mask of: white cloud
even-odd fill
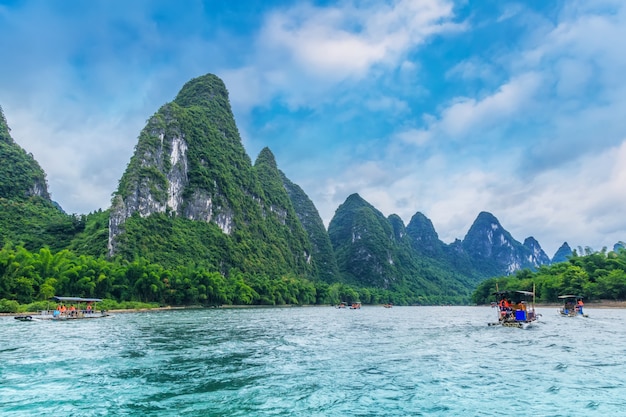
[[[453,17],[451,3],[443,0],[435,0],[418,2],[401,0],[389,3],[369,3],[365,6],[349,2],[333,7],[320,8],[307,5],[296,6],[288,10],[271,14],[261,35],[261,43],[268,49],[281,52],[295,63],[303,71],[313,75],[338,81],[349,77],[363,77],[373,65],[389,63],[395,66],[407,50],[423,42],[427,37],[455,28],[449,21]]]
[[[30,113],[31,107],[17,108],[12,106],[5,114],[12,130],[11,135],[18,144],[33,156],[45,171],[52,199],[60,203],[64,210],[70,213],[86,213],[99,209],[109,208],[111,195],[117,189],[117,184],[132,154],[141,126],[139,121],[134,124],[127,121],[107,117],[91,118],[79,121],[73,117],[66,119],[58,119],[58,114],[54,112],[34,115]],[[84,115],[78,109],[66,108],[68,114]]]
[[[308,4],[301,4],[269,13],[254,46],[254,66],[250,68],[220,71],[226,79],[238,80],[246,90],[242,99],[233,93],[234,101],[244,106],[252,106],[265,102],[269,98],[278,98],[293,108],[312,105],[332,99],[328,97],[352,88],[358,88],[357,83],[372,74],[374,68],[383,67],[387,69],[415,69],[415,64],[404,59],[408,52],[420,45],[431,36],[452,31],[464,30],[464,25],[451,22],[454,17],[451,2],[447,0],[431,0],[425,1],[398,0],[389,2],[359,2],[345,1],[333,6],[319,7]]]
[[[427,115],[423,117],[426,128],[405,128],[395,133],[392,138],[410,144],[420,146],[433,141],[462,141],[466,140],[483,142],[489,137],[489,130],[499,131],[511,124],[518,118],[524,117],[536,101],[536,94],[542,84],[541,74],[533,73],[528,73],[513,79],[501,86],[492,94],[479,99],[466,97],[455,98],[449,105],[441,109],[439,115]],[[499,142],[505,138],[499,137]]]
[[[532,101],[535,92],[541,84],[540,78],[537,74],[530,73],[515,78],[503,85],[493,94],[479,100],[472,98],[461,98],[442,111],[440,119],[437,123],[436,128],[446,135],[453,138],[463,138],[482,129],[494,127],[506,123],[513,117],[519,116]]]
[[[394,135],[395,139],[401,141],[405,143],[412,144],[417,146],[421,146],[425,144],[431,140],[432,136],[431,132],[420,129],[411,128],[398,132]]]
[[[503,226],[520,242],[531,236],[536,237],[548,256],[552,256],[565,240],[574,248],[578,246],[591,246],[598,250],[606,245],[610,250],[615,242],[625,240],[626,220],[623,215],[623,209],[626,205],[626,195],[623,190],[626,179],[626,140],[619,147],[608,149],[599,155],[589,156],[558,170],[548,171],[531,178],[519,178],[504,169],[482,169],[473,164],[466,166],[451,166],[441,154],[401,176],[389,161],[372,162],[348,167],[332,181],[325,184],[325,194],[310,194],[315,202],[322,202],[320,212],[327,225],[334,213],[324,207],[338,207],[350,193],[356,192],[387,216],[393,213],[398,214],[407,224],[417,211],[424,213],[432,221],[441,240],[450,244],[456,237],[462,240],[480,211],[489,211],[497,217]],[[512,165],[505,157],[500,166]]]

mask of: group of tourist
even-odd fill
[[[79,312],[74,304],[73,304],[68,307],[64,304],[58,304],[52,315],[56,317],[59,316],[65,316],[72,317],[77,316]],[[85,310],[80,311],[84,314],[89,314],[93,312],[91,303],[88,303]]]

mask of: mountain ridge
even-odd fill
[[[227,276],[233,275],[286,277],[295,276],[331,284],[342,283],[402,293],[406,302],[444,302],[451,299],[467,299],[470,289],[486,277],[511,274],[523,268],[535,269],[572,255],[566,242],[551,260],[532,236],[519,243],[489,212],[480,212],[463,239],[447,244],[441,241],[430,219],[418,210],[406,226],[397,214],[386,216],[357,193],[350,194],[337,209],[326,230],[314,204],[302,189],[288,179],[280,169],[270,148],[263,148],[253,164],[243,147],[230,105],[225,83],[213,74],[206,74],[186,82],[172,102],[162,105],[141,130],[134,151],[113,195],[109,209],[75,222],[70,215],[57,221],[64,226],[54,227],[71,237],[71,241],[57,246],[128,260],[142,258],[167,265],[197,265]],[[0,121],[0,142],[14,143],[3,115]],[[42,172],[26,181],[19,198],[30,196],[24,191],[46,176]],[[47,244],[46,238],[31,241],[32,246]],[[11,179],[5,174],[0,184],[11,184]],[[2,238],[11,240],[15,233],[9,230]]]

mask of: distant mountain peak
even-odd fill
[[[567,262],[568,258],[572,256],[573,252],[571,248],[566,241],[559,248],[554,255],[551,261],[553,263]]]
[[[528,259],[536,266],[543,265],[547,265],[551,263],[550,259],[545,253],[541,247],[539,243],[535,238],[531,236],[532,237],[527,237],[524,241],[523,246],[528,248],[532,254],[532,258]]]
[[[481,212],[470,228],[463,241],[463,248],[473,259],[482,259],[491,265],[492,274],[496,275],[504,273],[509,274],[524,268],[535,268],[541,265],[550,263],[550,261],[534,238],[528,238],[523,245],[513,238],[509,232],[505,230],[495,216],[487,212]]]

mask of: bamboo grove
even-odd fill
[[[141,258],[132,261],[114,260],[86,255],[77,255],[68,250],[53,252],[47,247],[33,253],[21,246],[7,244],[0,251],[0,312],[17,312],[21,306],[44,301],[55,295],[65,295],[102,298],[120,303],[129,301],[147,303],[153,306],[169,305],[174,306],[214,306],[234,304],[239,305],[276,305],[335,304],[341,302],[385,303],[394,299],[393,295],[383,290],[358,288],[339,283],[312,282],[295,276],[283,276],[275,278],[259,275],[254,277],[234,270],[228,277],[201,267],[183,267],[168,269]]]

